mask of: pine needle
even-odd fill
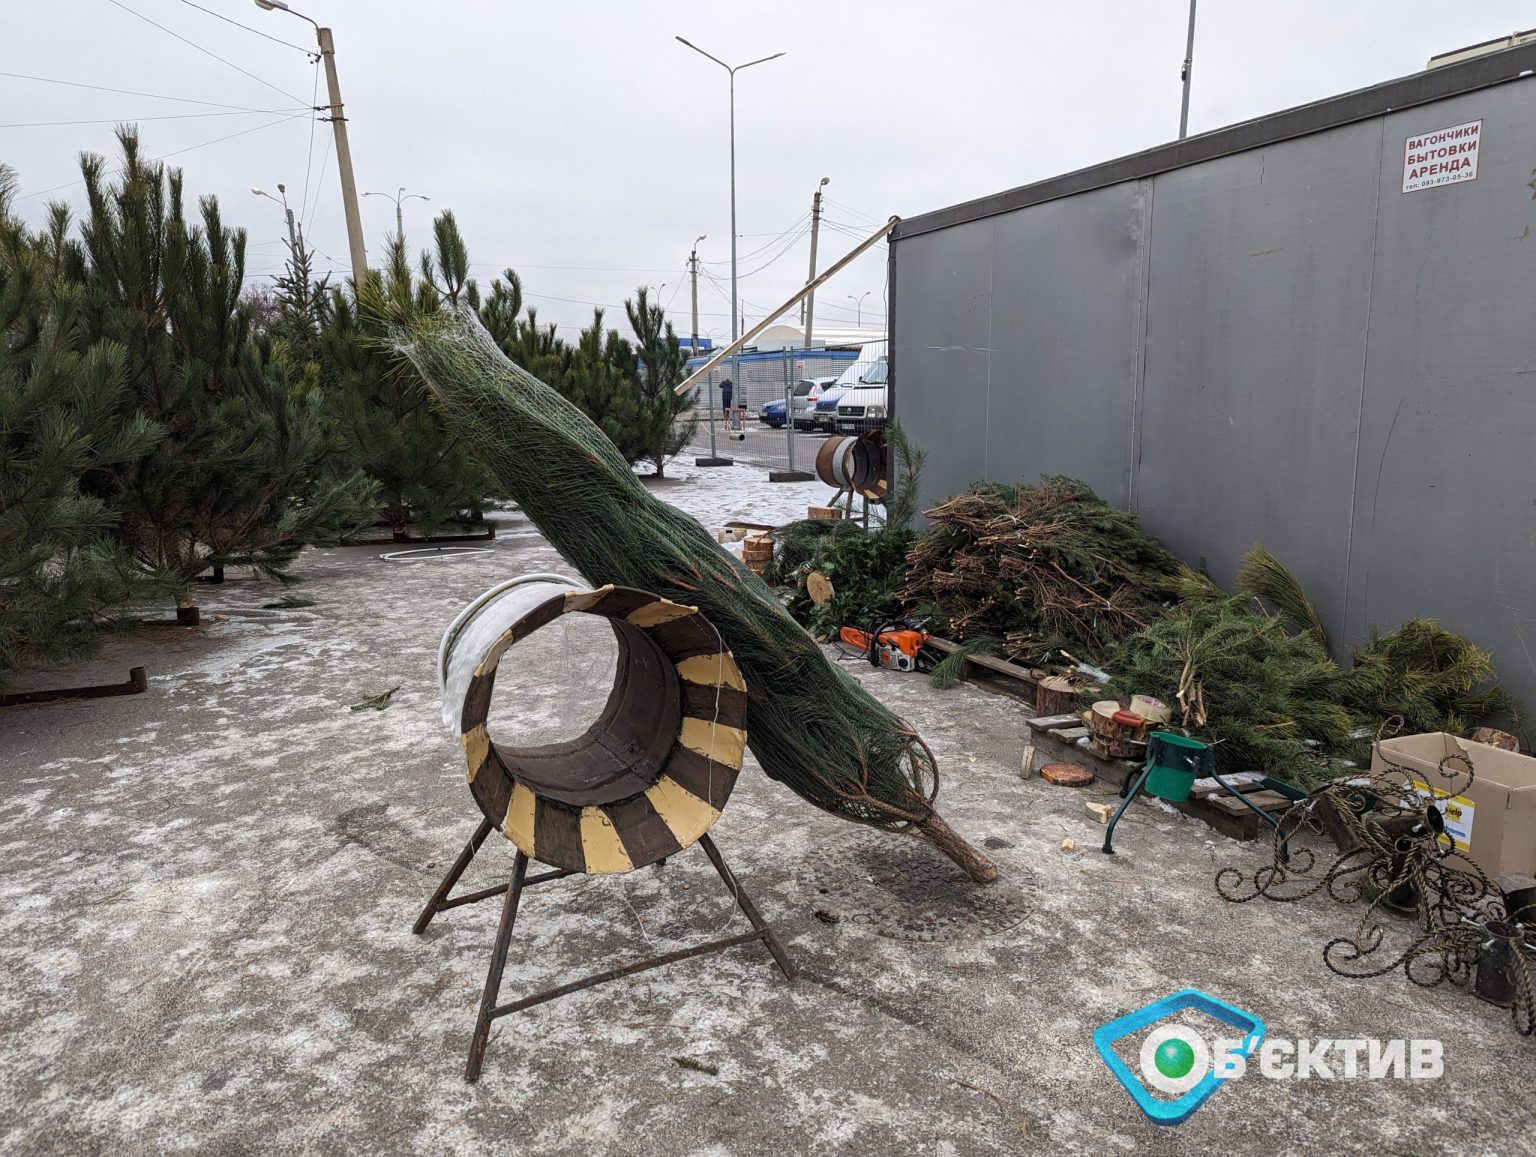
[[[996,637],[984,635],[967,641],[934,667],[929,674],[929,684],[935,689],[946,690],[955,686],[963,674],[967,659],[974,654],[990,654],[996,651],[1001,642]]]
[[[400,685],[396,685],[385,691],[365,696],[358,702],[350,705],[349,710],[356,711],[370,709],[381,711],[389,706],[394,693],[399,690]]]
[[[1308,598],[1298,579],[1270,552],[1261,544],[1255,544],[1243,557],[1236,584],[1238,590],[1260,599],[1292,632],[1310,634],[1324,649],[1328,646],[1326,632],[1320,617]]]

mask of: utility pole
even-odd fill
[[[354,282],[360,291],[366,279],[367,263],[355,180],[335,60],[335,51],[331,29],[317,26],[317,38],[325,68],[333,129],[345,212]]]
[[[696,356],[698,352],[699,335],[698,314],[698,267],[697,244],[706,239],[707,235],[700,235],[695,241],[689,257],[689,263],[691,283],[692,314],[691,331],[691,356]]]
[[[822,195],[821,188],[829,183],[830,178],[823,177],[813,195],[813,199],[810,238],[810,258],[808,282],[814,282],[816,275],[816,258]],[[802,319],[804,326],[804,348],[808,350],[812,347],[812,339],[814,319],[814,289],[807,294],[802,309]]]
[[[326,72],[330,117],[333,128],[355,286],[360,290],[366,278],[367,264],[356,187],[335,61],[335,52],[332,32],[312,19],[290,8],[286,0],[255,0],[257,6],[265,10],[282,11],[310,22],[316,31],[317,41]]]
[[[1182,75],[1183,88],[1179,132],[1179,139],[1184,139],[1187,135],[1188,119],[1190,100],[1196,20],[1196,0],[1190,0],[1186,54],[1183,62]]]

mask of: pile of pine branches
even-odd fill
[[[1313,786],[1369,762],[1371,740],[1381,733],[1445,731],[1465,737],[1483,717],[1514,712],[1516,704],[1498,684],[1489,654],[1429,619],[1412,619],[1390,632],[1372,632],[1365,645],[1352,650],[1348,668],[1331,659],[1321,621],[1297,579],[1263,546],[1256,546],[1245,555],[1234,596],[1187,569],[1169,587],[1179,589],[1179,606],[1114,648],[1105,661],[1114,678],[1104,697],[1153,694],[1173,705],[1175,727],[1216,747],[1219,765],[1226,771],[1258,770],[1301,786]]]
[[[1102,501],[1086,484],[1060,476],[1045,476],[1040,485],[979,484],[925,512],[934,527],[914,540],[907,557],[907,578],[899,597],[911,614],[928,620],[932,631],[958,641],[988,637],[999,640],[998,651],[1009,657],[1037,664],[1051,650],[1063,648],[1088,661],[1099,659],[1110,645],[1154,623],[1167,600],[1163,585],[1178,569],[1172,554],[1140,528],[1137,518]]]

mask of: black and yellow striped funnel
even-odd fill
[[[745,743],[746,684],[714,626],[697,610],[636,589],[608,585],[594,590],[560,589],[536,602],[524,600],[522,613],[491,640],[463,637],[481,652],[452,658],[475,664],[464,687],[458,721],[471,791],[483,814],[529,857],[560,868],[593,873],[626,872],[675,854],[698,840],[718,819],[740,771]],[[486,727],[496,669],[504,654],[524,637],[571,612],[606,617],[615,632],[618,654],[614,684],[602,712],[582,736],[568,742],[522,748],[493,742]],[[455,696],[461,681],[449,678],[447,684]]]

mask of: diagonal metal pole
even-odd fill
[[[674,392],[680,394],[687,392],[699,379],[707,375],[746,343],[766,329],[797,304],[807,293],[812,292],[884,238],[899,222],[901,218],[893,216],[875,232],[776,308],[770,311],[754,326],[716,354],[712,358],[676,387]]]

